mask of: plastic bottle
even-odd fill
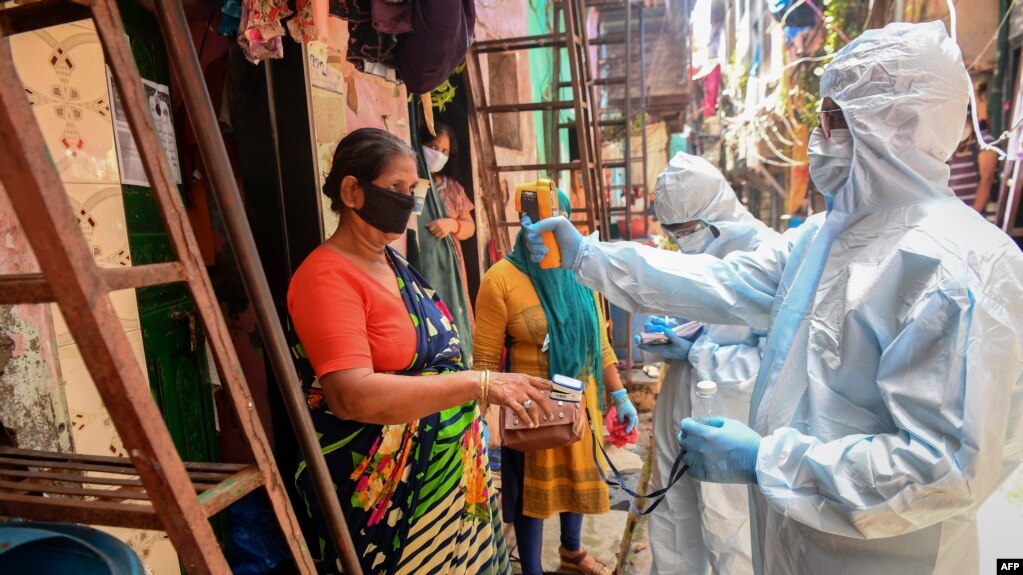
[[[716,382],[707,380],[697,383],[697,394],[696,401],[692,410],[691,417],[700,422],[704,422],[707,418],[714,417],[723,417],[723,412],[716,395],[717,389]]]

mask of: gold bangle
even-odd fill
[[[489,400],[490,378],[490,370],[484,370],[484,380],[485,384],[484,391],[484,398],[483,403],[487,405]]]
[[[479,386],[480,386],[478,402],[482,404],[485,398],[485,375],[484,371],[479,371]]]

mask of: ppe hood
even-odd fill
[[[849,214],[870,212],[912,204],[931,199],[955,197],[948,187],[949,169],[945,163],[955,150],[962,131],[969,95],[968,80],[960,49],[948,35],[941,21],[921,24],[893,23],[882,29],[868,31],[841,49],[824,73],[821,82],[821,98],[830,97],[843,111],[854,142],[850,180],[836,191],[831,206],[832,210]]]
[[[654,192],[654,213],[660,222],[668,225],[682,223],[695,220],[703,220],[710,223],[717,221],[757,221],[739,201],[731,187],[717,168],[701,157],[679,152],[670,160],[667,168],[658,176]]]
[[[676,224],[700,219],[715,227],[716,236],[701,253],[722,257],[733,251],[755,249],[759,234],[768,230],[767,226],[751,214],[741,203],[733,190],[719,170],[703,158],[679,152],[671,160],[668,167],[659,175],[655,188],[654,213],[663,224]]]

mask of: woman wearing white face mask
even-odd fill
[[[427,225],[435,237],[442,238],[450,235],[459,240],[470,239],[475,233],[475,224],[471,213],[474,207],[461,185],[450,174],[450,160],[457,155],[457,142],[450,127],[440,123],[435,123],[436,136],[424,144],[422,150],[436,188],[444,205],[448,217],[435,219]]]
[[[419,131],[419,141],[423,142],[421,153],[431,174],[434,190],[429,192],[418,224],[419,259],[416,265],[448,305],[455,318],[467,357],[471,355],[473,334],[475,323],[468,286],[461,241],[471,238],[476,232],[472,211],[474,207],[461,184],[452,176],[453,160],[457,158],[457,141],[451,128],[437,121],[434,126],[435,137],[424,125]]]

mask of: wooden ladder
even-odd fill
[[[510,251],[510,239],[506,229],[517,227],[520,222],[506,218],[507,201],[502,192],[500,173],[537,171],[543,176],[558,181],[559,172],[579,172],[586,199],[584,206],[573,206],[573,222],[592,231],[606,228],[609,221],[595,112],[594,83],[589,57],[589,47],[584,5],[582,0],[558,0],[554,4],[553,33],[476,42],[470,49],[467,58],[467,81],[469,88],[470,127],[479,163],[479,171],[488,224],[501,257]],[[551,101],[502,104],[488,104],[480,59],[481,54],[521,51],[550,48],[553,52],[552,97]],[[495,114],[534,112],[544,112],[548,136],[546,161],[534,164],[500,165],[496,157],[491,116]],[[561,130],[574,130],[578,144],[578,159],[568,161],[559,158],[558,136]],[[563,48],[568,52],[569,76],[567,81],[561,81],[560,62]],[[570,121],[562,121],[560,111],[572,110],[575,117]],[[570,88],[571,98],[563,98],[563,87]]]
[[[0,305],[57,302],[130,459],[0,448],[0,515],[30,519],[166,530],[186,571],[191,574],[222,574],[231,572],[208,519],[250,492],[264,488],[299,573],[317,573],[271,452],[178,191],[154,127],[115,0],[44,0],[0,11],[0,177],[20,225],[38,261],[42,273],[0,276]],[[178,261],[117,269],[96,268],[16,71],[12,57],[10,35],[88,18],[93,20]],[[250,463],[184,463],[176,450],[141,367],[135,359],[109,297],[110,291],[186,282],[202,322],[219,373],[251,455]],[[180,3],[175,0],[157,0],[165,36],[168,12],[177,16],[177,37],[167,39],[173,44],[186,39],[191,57],[195,59]],[[347,563],[353,560],[350,546],[339,545]],[[171,52],[170,59],[180,68],[182,55]],[[210,102],[189,102],[189,112]]]

